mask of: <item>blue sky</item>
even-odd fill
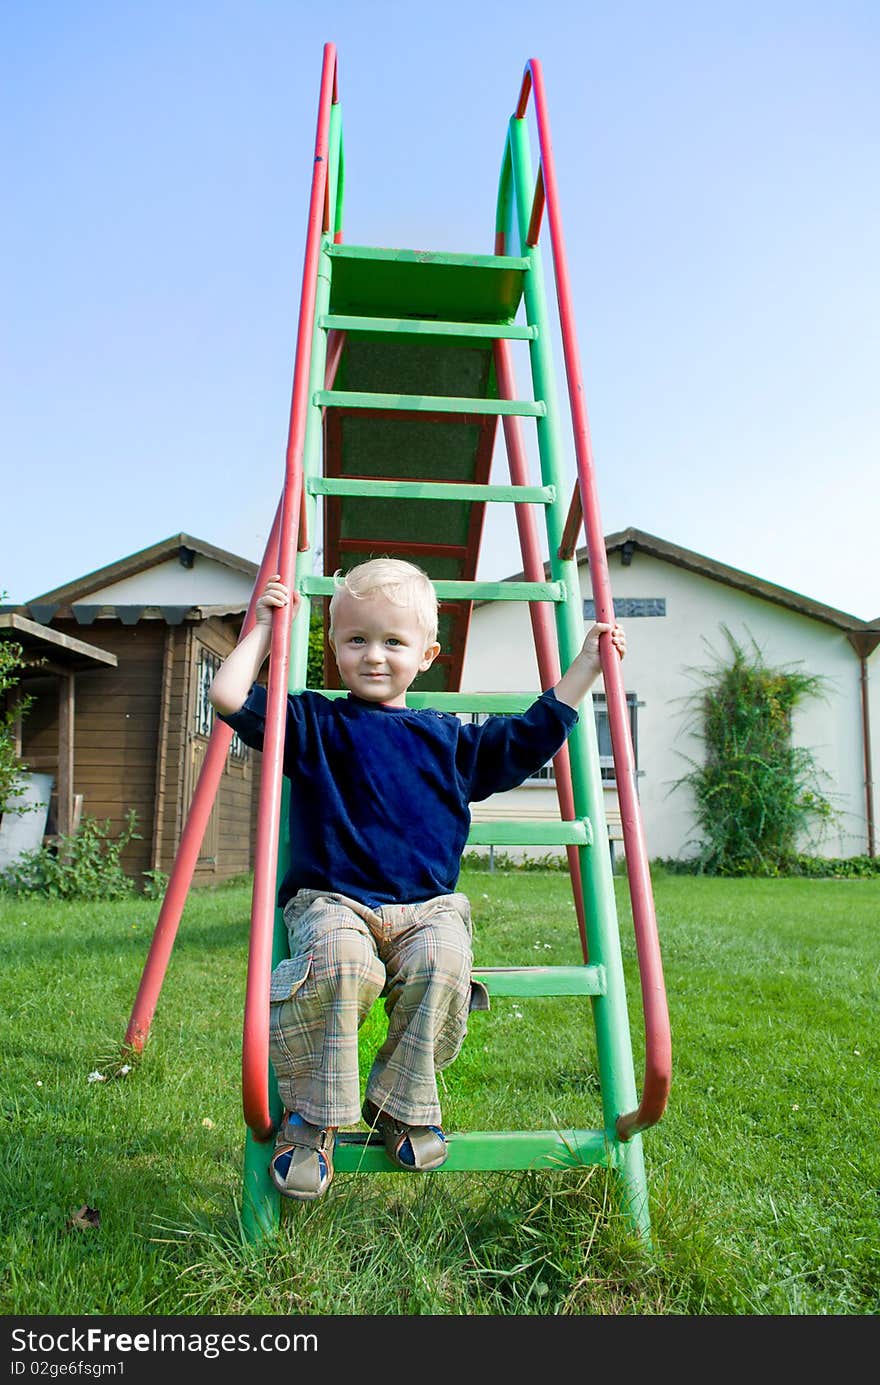
[[[3,319],[0,418],[5,510],[0,558],[0,589],[19,602],[181,531],[259,561],[282,482],[323,43],[337,45],[346,157],[345,239],[351,243],[490,252],[502,144],[526,60],[536,56],[544,69],[604,531],[634,526],[867,619],[880,615],[878,544],[880,245],[880,7],[872,0],[711,3],[443,3],[230,3],[9,0],[0,17],[0,112],[5,210],[0,226]],[[500,577],[520,568],[510,511],[498,506],[483,547],[480,575]]]

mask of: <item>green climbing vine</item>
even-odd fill
[[[729,650],[710,667],[694,671],[705,682],[693,701],[697,735],[704,745],[705,757],[676,782],[690,786],[695,798],[697,820],[700,832],[698,865],[707,873],[723,875],[778,875],[794,868],[801,836],[828,826],[835,812],[820,786],[822,775],[811,751],[792,742],[792,715],[798,704],[823,693],[825,680],[792,667],[768,668],[754,639],[747,650],[724,625],[720,626]]]

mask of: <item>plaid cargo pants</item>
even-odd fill
[[[374,910],[341,894],[301,889],[284,908],[291,957],[273,970],[270,991],[270,1052],[283,1104],[317,1126],[344,1126],[360,1119],[357,1033],[378,995],[384,994],[389,1028],[368,1076],[365,1096],[376,1107],[410,1125],[439,1124],[441,1116],[435,1073],[455,1060],[466,1034],[469,1008],[488,1008],[484,989],[476,983],[472,1001],[472,927],[469,900],[458,892],[415,904],[385,905]]]

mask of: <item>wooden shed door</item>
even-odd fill
[[[219,795],[215,794],[199,853],[197,865],[215,867],[217,862],[218,842],[218,803]],[[192,754],[190,788],[190,804],[192,801],[207,751],[208,741],[200,737],[194,737],[192,743]]]

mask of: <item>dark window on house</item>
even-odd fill
[[[607,709],[607,702],[604,694],[594,693],[592,697],[596,727],[602,781],[611,784],[615,784],[615,774],[612,751],[610,727]],[[639,702],[636,693],[627,693],[626,698],[629,715],[635,769],[638,775],[638,748],[637,725]],[[541,782],[549,784],[556,784],[552,759],[529,777],[526,783]],[[482,723],[491,713],[472,713],[471,722]]]
[[[615,615],[618,620],[637,617],[659,617],[666,616],[666,598],[650,598],[625,597],[613,599]],[[584,599],[583,607],[584,619],[595,620],[595,602],[593,598]]]
[[[230,758],[239,763],[244,763],[248,761],[249,757],[249,748],[241,739],[237,732],[233,732],[228,753]]]
[[[600,764],[603,781],[615,783],[615,774],[612,751],[610,727],[605,694],[593,694]],[[639,772],[637,724],[639,703],[635,693],[626,693],[626,699],[630,723],[630,731],[633,749],[633,756],[636,773]]]
[[[197,663],[197,686],[194,728],[195,734],[206,737],[211,736],[216,716],[215,709],[209,698],[209,689],[222,662],[221,657],[200,646]],[[249,749],[242,741],[237,733],[233,732],[228,754],[231,759],[241,763],[249,759]]]

